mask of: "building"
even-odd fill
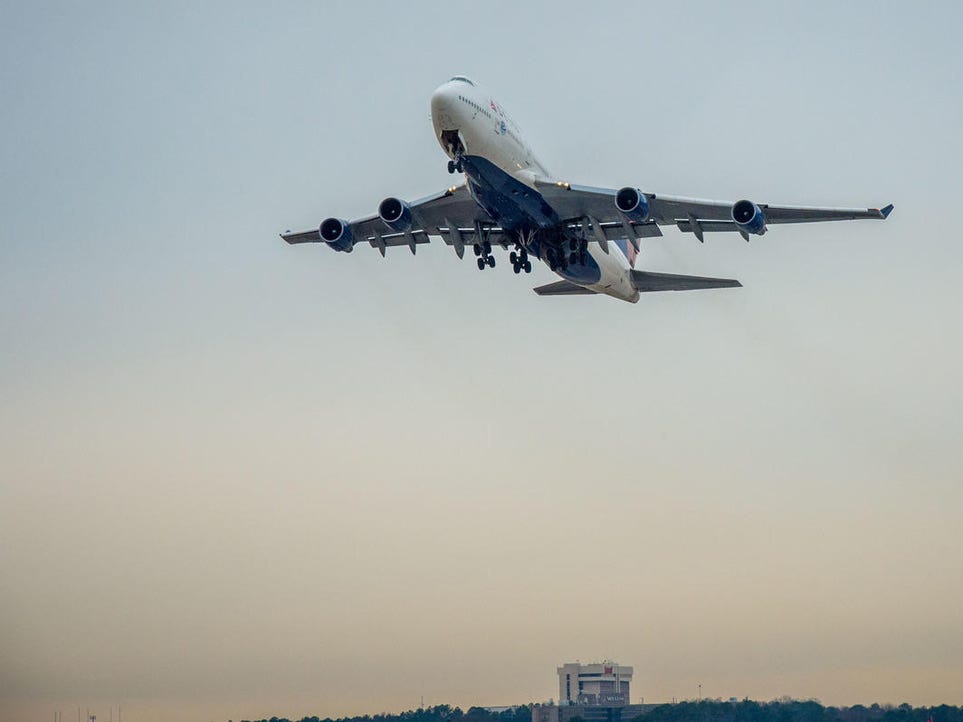
[[[611,661],[604,661],[585,665],[578,663],[566,663],[557,668],[559,680],[559,705],[623,706],[629,704],[630,696],[629,690],[633,672],[633,667],[623,666]]]
[[[609,661],[584,665],[577,663],[567,663],[557,668],[559,680],[559,703],[538,704],[532,705],[532,722],[630,722],[654,709],[658,705],[630,704],[630,686],[634,668]]]

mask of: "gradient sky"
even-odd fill
[[[963,121],[960,3],[712,3],[351,3],[0,3],[0,720],[74,720],[77,706],[142,722],[397,711],[425,703],[508,704],[556,697],[556,664],[607,657],[635,666],[633,697],[651,701],[706,696],[815,697],[827,703],[963,703],[963,305],[960,212]],[[646,296],[636,306],[605,298],[537,298],[529,289],[553,276],[478,271],[440,243],[381,259],[371,248],[338,255],[321,246],[286,247],[276,233],[372,212],[385,195],[419,198],[451,183],[427,116],[430,91],[457,72],[483,82],[513,114],[548,169],[574,182],[702,197],[816,205],[897,206],[889,221],[773,228],[763,239],[711,236],[705,245],[673,230],[643,245],[642,268],[740,278],[745,289]]]

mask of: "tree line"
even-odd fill
[[[687,701],[646,707],[644,714],[630,719],[623,717],[623,722],[963,722],[963,707],[944,705],[925,707],[914,707],[907,704],[838,707],[826,706],[815,700],[797,700],[783,698],[768,702],[747,700],[732,702],[717,700]],[[502,711],[493,712],[481,707],[472,707],[465,711],[447,704],[402,712],[337,718],[310,716],[295,720],[279,717],[257,720],[242,720],[242,722],[531,722],[531,705],[522,705]],[[578,722],[578,717],[569,721]]]
[[[845,707],[824,706],[816,700],[796,700],[784,698],[768,702],[745,700],[737,702],[724,702],[720,700],[708,700],[661,705],[636,718],[633,722],[720,722],[963,722],[963,707],[944,705],[933,707],[913,707],[907,704],[897,706],[874,704],[870,706],[856,705]]]

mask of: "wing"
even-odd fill
[[[613,230],[627,231],[619,237],[624,237],[635,229],[637,237],[643,235],[640,230],[650,235],[662,235],[658,228],[648,230],[653,225],[676,225],[681,231],[694,233],[701,242],[704,232],[738,232],[748,239],[746,232],[739,228],[733,220],[733,202],[706,200],[644,193],[649,206],[648,218],[642,223],[631,221],[615,208],[615,199],[618,190],[575,185],[563,182],[540,182],[536,185],[549,204],[564,218],[601,226],[605,237],[611,239],[607,226]],[[862,219],[886,219],[893,209],[892,204],[881,208],[830,208],[757,204],[767,224],[800,223]],[[601,242],[601,234],[596,230],[593,236]]]
[[[465,185],[460,185],[418,200],[409,205],[413,224],[408,232],[397,232],[390,230],[377,214],[352,220],[347,224],[356,245],[365,242],[379,249],[383,256],[387,247],[408,246],[413,254],[417,245],[429,243],[431,235],[442,237],[448,245],[454,246],[459,256],[463,255],[466,236],[473,238],[475,234],[484,234],[485,239],[505,246],[507,242],[501,228],[496,226],[491,218],[470,196]],[[318,229],[297,232],[285,232],[280,236],[290,244],[323,242]]]

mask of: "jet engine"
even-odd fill
[[[624,187],[617,192],[615,198],[615,205],[619,211],[631,220],[638,222],[643,222],[647,220],[650,209],[648,199],[642,192],[635,188],[629,187]]]
[[[763,235],[767,230],[765,216],[761,209],[755,204],[748,200],[740,200],[735,203],[732,208],[732,217],[734,222],[739,230],[745,233],[759,235]]]
[[[327,218],[320,224],[319,231],[321,237],[328,246],[334,250],[342,252],[352,252],[354,244],[348,222],[345,220],[334,218]]]
[[[398,232],[405,232],[410,230],[412,226],[412,216],[409,204],[395,197],[388,197],[382,201],[379,207],[379,215],[382,221],[392,230]]]

